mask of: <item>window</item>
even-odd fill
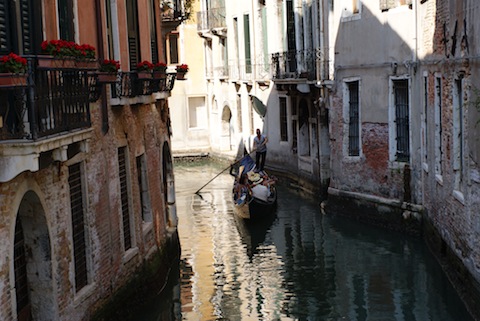
[[[442,87],[441,89],[442,83],[440,77],[436,77],[435,80],[435,171],[436,175],[442,175],[442,162],[443,152],[441,138],[442,140]]]
[[[292,122],[292,151],[295,155],[296,154],[298,149],[297,140],[298,135],[297,134],[297,124],[298,120],[297,105],[297,101],[296,97],[291,97],[291,110],[292,118],[291,116]]]
[[[280,106],[280,140],[285,142],[288,141],[288,128],[287,107],[287,102],[286,97],[280,97],[279,108]]]
[[[395,8],[399,6],[406,5],[412,5],[412,0],[380,0],[380,10],[385,11]]]
[[[454,186],[455,190],[460,191],[462,186],[463,180],[463,167],[464,149],[464,145],[463,106],[462,83],[462,79],[456,79],[454,83],[453,94],[453,168],[455,176],[455,181]]]
[[[72,41],[75,41],[75,37],[74,22],[75,18],[73,12],[73,0],[58,0],[58,13],[59,31],[60,39]]]
[[[42,16],[39,12],[42,12],[41,1],[33,0],[2,0],[0,3],[0,55],[5,55],[14,52],[21,54],[37,54],[41,52],[40,44],[43,39]]]
[[[423,104],[424,102],[423,111],[423,138],[424,156],[424,160],[425,164],[427,164],[428,158],[428,138],[429,140],[428,133],[428,93],[429,95],[428,88],[428,77],[424,75],[424,99]]]
[[[409,136],[409,97],[408,80],[402,78],[402,80],[393,80],[393,100],[395,112],[395,135],[396,145],[395,160],[401,162],[408,162],[410,157]]]
[[[206,39],[205,43],[205,60],[206,76],[209,77],[213,77],[213,59],[212,40],[210,39]]]
[[[360,125],[359,110],[360,106],[359,97],[359,81],[352,81],[346,83],[346,113],[348,116],[347,122],[348,126],[348,156],[360,156]]]
[[[167,43],[165,47],[167,48],[167,58],[168,64],[178,64],[179,62],[178,47],[178,42],[179,34],[175,32],[173,33],[169,33],[167,36]]]
[[[128,166],[127,164],[128,160],[126,147],[119,147],[118,150],[119,179],[120,186],[121,208],[121,212],[123,235],[123,240],[124,250],[126,251],[132,247],[132,237],[130,207],[130,196],[128,184],[128,174],[127,170]]]
[[[220,75],[218,76],[228,76],[228,50],[226,38],[221,38],[220,37],[219,42],[221,53],[222,70]]]
[[[158,63],[159,61],[159,56],[157,38],[157,32],[156,25],[157,27],[157,22],[156,18],[157,16],[155,8],[155,2],[154,0],[150,0],[150,11],[149,9],[150,16],[149,16],[150,34],[151,52],[152,60],[151,58],[152,63]]]
[[[141,154],[143,155],[138,156],[136,160],[137,174],[139,190],[139,196],[141,208],[142,220],[144,222],[152,222],[152,217],[151,204],[148,183],[147,164],[145,154]]]
[[[140,37],[138,27],[138,15],[137,0],[126,0],[127,21],[128,43],[129,56],[130,70],[135,70],[137,65],[140,61],[141,57],[140,44]]]
[[[296,67],[296,35],[295,20],[295,16],[293,0],[286,0],[286,14],[287,36],[288,60],[288,72],[295,72],[297,68]]]
[[[88,284],[87,256],[86,245],[87,247],[86,236],[85,211],[84,208],[84,191],[81,162],[68,167],[69,173],[68,179],[70,192],[70,204],[71,210],[73,249],[75,281],[75,290],[78,291]]]
[[[248,14],[244,14],[244,36],[245,64],[245,71],[247,74],[252,72],[251,47],[250,32],[250,18]]]
[[[115,48],[113,30],[112,9],[112,5],[111,0],[106,0],[105,2],[106,16],[106,36],[108,52],[107,57],[111,59],[114,59],[114,46]]]
[[[262,24],[262,40],[263,49],[262,47],[263,59],[263,69],[266,73],[267,72],[269,71],[270,63],[270,58],[268,50],[268,30],[269,30],[267,22],[267,7],[266,9],[265,7],[261,9],[262,20],[261,18]]]
[[[343,0],[342,2],[343,8],[342,13],[342,17],[351,17],[351,16],[359,14],[361,11],[361,0]]]
[[[206,128],[208,125],[208,121],[207,110],[205,102],[205,97],[188,97],[189,119],[189,128]]]
[[[30,302],[29,293],[30,291],[28,281],[27,266],[27,262],[25,246],[25,241],[23,228],[19,216],[17,215],[15,227],[14,250],[14,263],[15,285],[16,298],[17,312],[20,315],[26,313],[23,311],[27,311],[27,314],[30,314]]]

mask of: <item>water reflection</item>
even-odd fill
[[[173,306],[169,308],[171,320],[400,320],[471,320],[463,305],[439,267],[420,240],[359,224],[331,214],[322,215],[316,202],[301,197],[284,188],[279,188],[278,208],[275,216],[259,225],[248,225],[234,217],[230,196],[232,178],[227,174],[220,176],[201,191],[201,198],[193,192],[224,168],[219,165],[191,164],[175,164],[175,173],[182,258],[178,295],[181,306],[176,314]]]

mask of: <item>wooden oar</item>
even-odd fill
[[[255,151],[253,151],[248,154],[243,156],[243,157],[231,164],[226,168],[224,169],[214,177],[211,179],[199,189],[195,192],[195,194],[199,194],[200,191],[215,179],[228,169],[230,168],[237,163],[241,161],[244,157],[248,156],[254,152]]]

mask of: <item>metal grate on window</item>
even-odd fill
[[[287,107],[286,98],[284,97],[280,97],[280,127],[281,141],[288,141],[288,126],[287,111]]]
[[[348,156],[359,156],[360,152],[360,140],[359,107],[359,84],[357,80],[353,82],[348,83],[349,103],[349,113],[348,146]]]
[[[119,147],[118,150],[119,177],[120,184],[121,204],[122,213],[123,233],[124,249],[127,250],[132,247],[131,236],[130,218],[129,203],[127,172],[126,159],[126,147]]]
[[[395,114],[396,136],[396,160],[402,162],[409,162],[409,123],[408,80],[397,80],[393,82],[394,86],[394,100]]]
[[[86,249],[84,206],[83,205],[83,192],[81,172],[81,164],[79,163],[69,166],[69,180],[68,178],[70,189],[70,201],[72,220],[73,242],[74,265],[75,271],[75,287],[77,292],[82,288],[88,284]]]
[[[24,234],[22,226],[21,221],[17,215],[15,229],[14,252],[14,263],[15,285],[16,295],[17,313],[25,309],[28,309],[30,304],[29,295],[29,290],[27,278],[26,259],[25,253]]]

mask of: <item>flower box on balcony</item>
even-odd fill
[[[164,71],[154,71],[153,74],[153,79],[166,79],[166,72]]]
[[[139,80],[148,80],[152,79],[152,72],[148,71],[138,71],[137,74]]]
[[[26,87],[27,85],[27,75],[25,74],[4,73],[0,73],[0,88],[11,88],[13,89],[19,87]]]
[[[179,80],[185,80],[185,76],[186,72],[181,72],[177,71],[176,75],[176,79]]]
[[[70,58],[56,58],[52,56],[39,56],[38,59],[38,68],[41,69],[75,69],[76,67],[76,62],[74,59]]]
[[[98,69],[98,62],[95,60],[76,60],[76,68],[79,69],[83,69],[94,70]]]
[[[97,81],[100,83],[115,83],[117,80],[117,73],[103,72],[97,72]]]

